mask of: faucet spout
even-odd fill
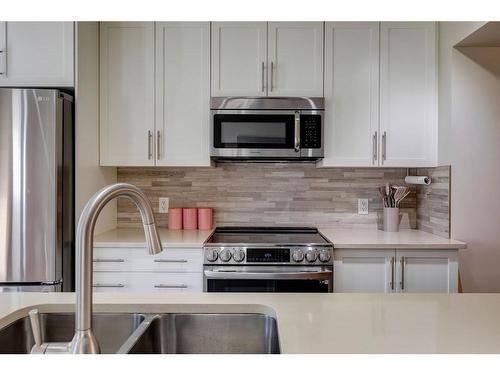
[[[70,353],[100,353],[99,345],[92,331],[92,295],[93,287],[92,283],[93,265],[93,236],[95,224],[100,213],[105,205],[113,199],[122,196],[126,197],[132,200],[140,211],[149,253],[153,255],[162,251],[162,247],[155,223],[154,215],[149,201],[142,191],[134,185],[123,183],[117,183],[106,187],[97,192],[87,203],[82,213],[78,224],[76,236],[76,311],[75,334],[68,348]]]

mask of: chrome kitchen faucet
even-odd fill
[[[85,354],[100,354],[100,347],[92,331],[92,297],[93,287],[92,283],[93,267],[93,236],[95,224],[102,209],[112,199],[123,196],[132,200],[140,211],[150,255],[157,254],[162,251],[161,243],[155,223],[153,211],[147,198],[141,190],[134,185],[123,183],[117,183],[103,188],[90,198],[81,214],[76,233],[76,296],[75,333],[71,343],[42,343],[38,311],[30,312],[32,328],[36,343],[31,353],[62,353]]]

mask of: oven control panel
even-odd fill
[[[333,250],[332,246],[301,246],[279,247],[229,247],[207,246],[204,249],[204,264],[244,264],[263,265],[267,264],[278,265],[333,265]]]

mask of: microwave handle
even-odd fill
[[[329,280],[332,274],[332,270],[328,270],[305,272],[244,272],[222,271],[215,271],[205,270],[204,273],[205,277],[211,279],[243,279],[286,280]]]
[[[294,148],[295,152],[300,152],[300,112],[296,111],[298,112],[295,112],[294,131]]]

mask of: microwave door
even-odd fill
[[[295,114],[290,112],[284,113],[264,111],[218,111],[212,115],[213,127],[213,139],[212,156],[221,157],[246,157],[250,158],[267,157],[287,157],[291,158],[300,156],[300,152],[296,151],[296,133]]]

